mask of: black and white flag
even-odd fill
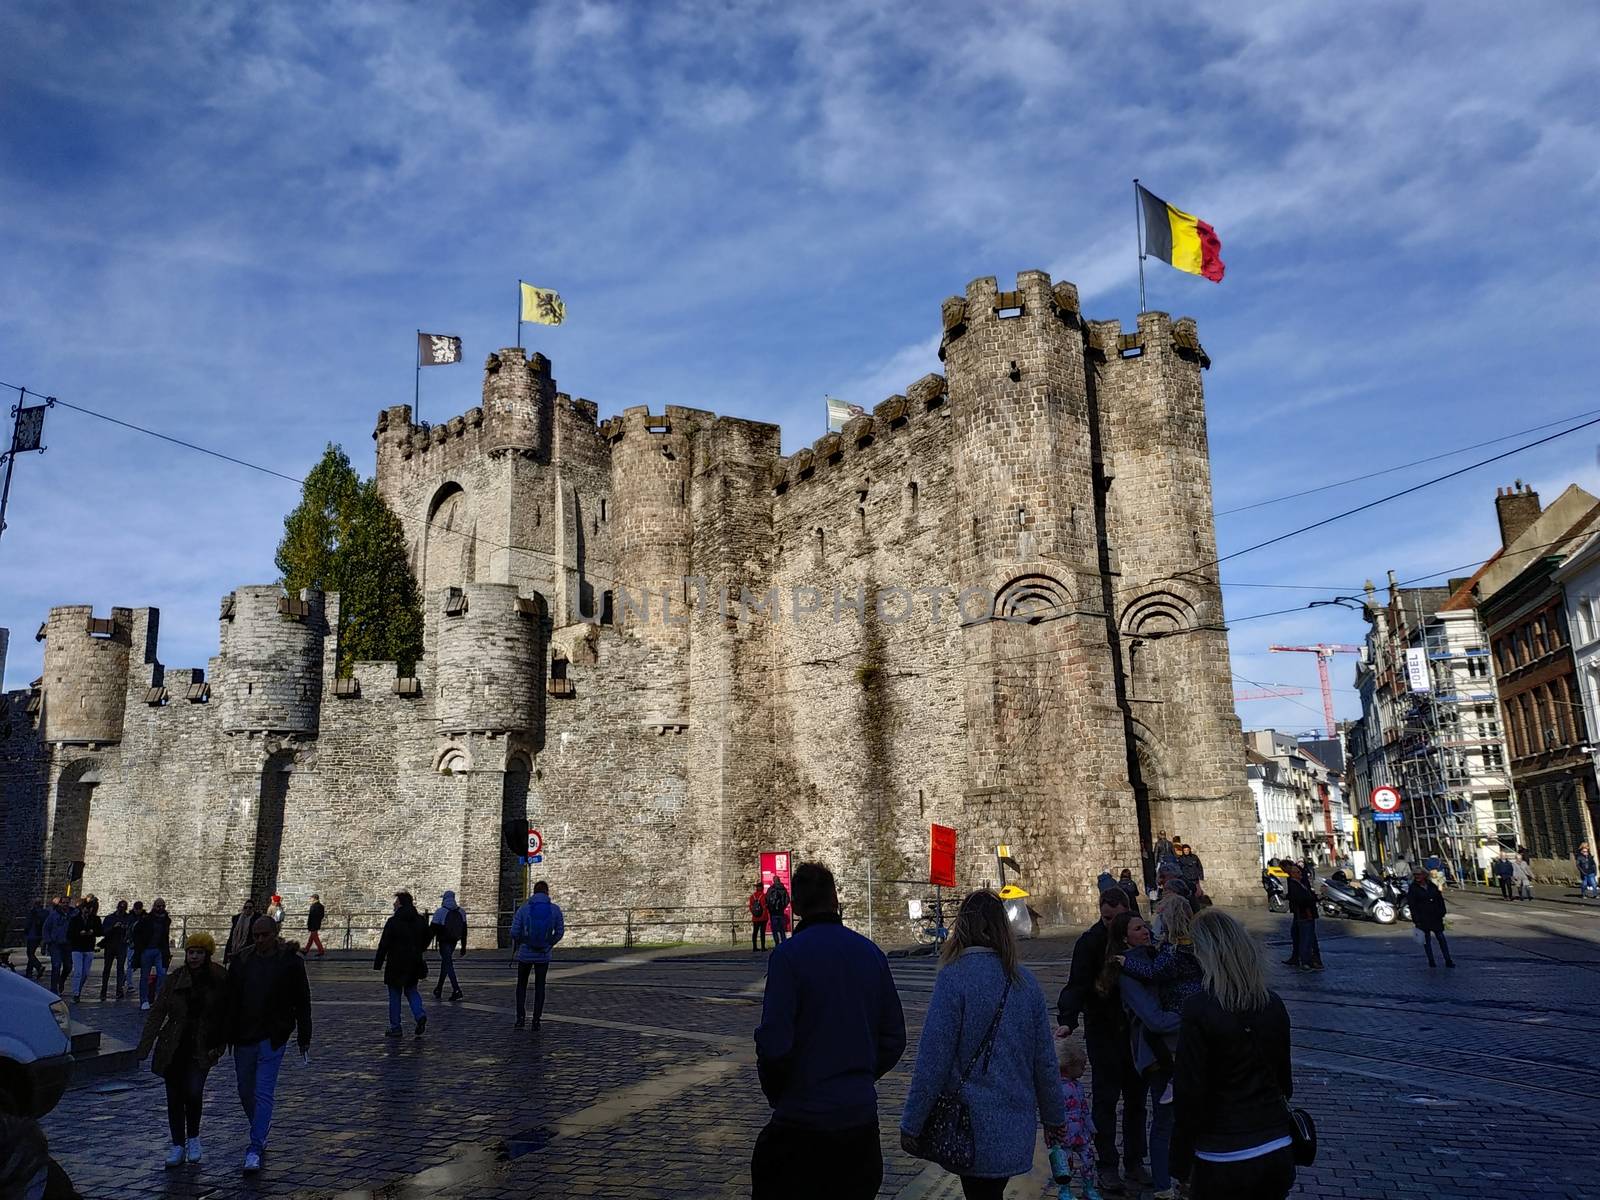
[[[462,339],[457,336],[430,334],[418,332],[418,366],[454,364],[462,360]]]
[[[21,407],[17,412],[12,449],[15,453],[42,450],[42,432],[46,405],[30,407]]]

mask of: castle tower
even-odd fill
[[[115,607],[107,619],[95,619],[91,605],[52,607],[47,621],[43,681],[43,741],[55,743],[116,743],[122,739],[132,633],[132,609]]]
[[[436,633],[436,690],[435,713],[440,733],[527,731],[536,724],[536,696],[543,677],[543,652],[537,602],[520,599],[515,585],[479,583],[428,597],[426,601],[437,609],[432,622]]]
[[[693,463],[692,436],[702,420],[709,423],[712,414],[668,405],[663,416],[652,416],[646,407],[637,405],[607,424],[612,442],[613,499],[616,509],[613,533],[617,570],[615,603],[618,624],[634,635],[659,645],[684,646],[688,641],[687,609],[692,596],[684,582],[691,573],[693,528],[689,503]],[[635,605],[647,607],[647,617]]]
[[[1027,871],[1028,889],[1052,902],[1088,909],[1095,863],[1139,861],[1137,812],[1127,778],[1124,714],[1116,702],[1116,667],[1104,614],[1103,571],[1107,568],[1097,494],[1097,433],[1090,408],[1076,290],[1035,270],[1019,273],[1015,291],[1000,292],[993,277],[969,283],[965,297],[944,302],[944,345],[953,431],[956,586],[981,591],[987,612],[969,599],[963,606],[968,766],[963,832],[974,878],[988,872],[984,857],[996,843],[1010,844]]]
[[[508,347],[490,355],[486,363],[483,390],[484,435],[482,448],[487,451],[506,449],[524,451],[541,460],[547,459],[550,443],[550,428],[555,388],[549,360],[539,352],[529,356],[519,347]]]
[[[1253,879],[1220,874],[1254,858],[1253,807],[1243,793],[1243,765],[1218,576],[1202,369],[1209,365],[1193,321],[1150,311],[1140,315],[1136,334],[1124,334],[1118,322],[1094,322],[1090,329],[1090,390],[1101,430],[1107,491],[1107,535],[1119,568],[1109,610],[1115,622],[1140,798],[1146,801],[1147,836],[1157,829],[1199,839],[1189,831],[1203,828],[1208,849],[1230,867],[1208,872],[1208,882],[1247,895]]]
[[[277,584],[240,587],[225,601],[221,629],[222,670],[218,683],[221,693],[222,727],[225,732],[315,734],[318,727],[322,687],[323,641],[327,634],[323,593],[305,589],[297,597],[285,596]]]

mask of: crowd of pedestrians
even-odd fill
[[[963,900],[942,952],[899,1127],[902,1150],[955,1174],[966,1199],[1002,1197],[1010,1179],[1030,1171],[1036,1134],[1042,1132],[1061,1197],[1075,1184],[1088,1200],[1152,1188],[1158,1200],[1184,1195],[1192,1200],[1282,1200],[1292,1189],[1304,1142],[1292,1117],[1288,1011],[1268,986],[1261,949],[1233,916],[1192,899],[1203,895],[1198,859],[1190,874],[1168,872],[1156,897],[1154,924],[1138,914],[1122,878],[1101,876],[1098,920],[1077,938],[1053,1023],[1039,982],[1020,962],[1015,935],[1000,897],[984,889]],[[751,1165],[753,1200],[826,1195],[841,1200],[875,1195],[883,1177],[875,1085],[907,1049],[904,1016],[887,960],[874,944],[843,926],[833,875],[818,863],[802,863],[792,877],[795,936],[771,954],[756,1043],[759,1082],[773,1111],[755,1142]],[[1091,1078],[1087,1101],[1081,1083],[1086,1064]],[[758,893],[748,903],[755,923]]]

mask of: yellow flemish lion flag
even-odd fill
[[[555,290],[541,288],[519,281],[521,296],[521,321],[550,325],[560,325],[565,321],[566,309],[563,300]]]

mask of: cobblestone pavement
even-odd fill
[[[284,1065],[266,1171],[248,1180],[236,1170],[247,1141],[228,1059],[208,1081],[203,1166],[164,1171],[165,1119],[161,1083],[144,1069],[76,1087],[45,1122],[53,1150],[86,1196],[307,1196],[323,1198],[712,1197],[748,1195],[748,1151],[768,1111],[755,1080],[752,1043],[764,967],[749,951],[679,949],[608,956],[575,950],[558,956],[542,1033],[511,1030],[514,979],[502,955],[475,951],[463,962],[464,1003],[433,1004],[426,1038],[384,1041],[386,994],[366,959],[314,961],[315,1039],[310,1066]],[[1600,1030],[1600,912],[1560,903],[1516,903],[1452,893],[1452,938],[1460,968],[1429,970],[1409,928],[1323,921],[1326,973],[1305,975],[1277,965],[1287,943],[1285,919],[1255,912],[1249,919],[1271,942],[1274,980],[1293,1016],[1297,1097],[1317,1118],[1323,1151],[1293,1194],[1304,1197],[1600,1197],[1600,1131],[1592,1050]],[[915,1049],[881,1085],[887,1197],[928,1198],[960,1195],[947,1176],[900,1153],[895,1132]],[[914,1044],[934,978],[929,959],[894,960]],[[1053,999],[1066,974],[1070,938],[1029,942],[1026,955]],[[80,1018],[133,1041],[141,1015],[127,1003],[81,1006]],[[1012,1198],[1049,1195],[1038,1170],[1008,1189]]]

